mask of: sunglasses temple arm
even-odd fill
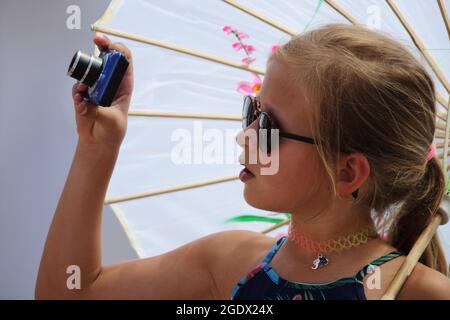
[[[306,142],[312,144],[317,144],[315,140],[309,137],[300,136],[298,135],[284,132],[280,132],[279,134],[281,138],[282,137],[287,138],[300,141]]]

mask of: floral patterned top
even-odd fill
[[[393,251],[373,261],[365,266],[354,276],[342,278],[332,282],[316,284],[304,283],[291,281],[281,278],[269,263],[287,238],[287,236],[282,236],[275,244],[260,264],[251,271],[238,282],[232,291],[231,296],[231,300],[271,300],[275,299],[288,300],[331,300],[335,299],[344,300],[366,300],[363,280],[366,275],[372,273],[376,267],[397,257],[405,255],[404,253],[397,251]]]

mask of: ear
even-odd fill
[[[341,157],[338,170],[337,192],[339,196],[344,198],[351,195],[351,193],[355,191],[361,187],[365,183],[368,178],[370,174],[370,165],[366,157],[361,153],[355,153]]]

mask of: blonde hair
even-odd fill
[[[424,68],[405,47],[385,35],[359,26],[331,24],[292,38],[271,55],[269,59],[279,59],[289,64],[289,75],[295,84],[301,84],[305,89],[306,95],[314,109],[311,130],[315,138],[319,141],[318,151],[336,197],[335,174],[340,155],[360,152],[365,155],[372,169],[368,181],[371,185],[370,194],[360,194],[357,202],[364,201],[372,210],[372,217],[380,232],[386,233],[388,241],[399,250],[408,253],[439,207],[445,192],[445,177],[436,157],[427,162],[427,152],[432,143],[435,130],[435,109],[436,101],[434,83]],[[444,254],[436,234],[422,256],[420,262],[447,275],[448,270]]]

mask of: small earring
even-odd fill
[[[352,193],[353,198],[355,198],[356,199],[358,195],[358,190],[360,189],[358,189],[353,192]]]

